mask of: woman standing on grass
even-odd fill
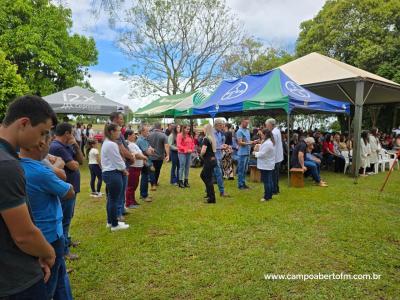
[[[142,151],[136,144],[137,137],[135,133],[131,130],[127,129],[125,133],[125,138],[129,141],[128,146],[129,150],[135,157],[135,162],[129,166],[129,172],[127,188],[126,193],[126,204],[125,204],[127,208],[137,208],[139,205],[135,198],[135,192],[139,184],[139,180],[142,169],[147,160],[147,158]]]
[[[190,134],[190,126],[186,125],[182,125],[181,129],[181,133],[177,134],[177,143],[179,163],[179,179],[178,184],[180,188],[190,187],[188,182],[190,163],[191,165],[191,154],[194,150],[194,143],[193,139]]]
[[[257,159],[257,167],[261,172],[261,178],[264,185],[264,195],[261,200],[262,202],[267,201],[272,199],[273,189],[273,171],[275,167],[275,143],[274,138],[272,132],[268,129],[263,129],[260,134],[262,140],[262,144],[256,146],[254,154]]]
[[[204,161],[203,168],[200,175],[205,185],[207,193],[207,203],[216,203],[215,194],[212,177],[214,169],[217,165],[217,161],[215,156],[216,148],[216,143],[213,128],[210,124],[206,124],[204,128],[204,132],[205,136],[203,140],[200,155]]]
[[[118,203],[124,194],[123,183],[123,175],[127,176],[128,174],[125,163],[121,156],[117,142],[121,134],[119,125],[111,123],[105,125],[104,133],[105,139],[101,151],[101,158],[103,169],[103,178],[106,184],[107,196],[107,204],[106,208],[107,212],[107,228],[111,228],[111,231],[116,231],[129,228],[129,225],[119,221],[117,217],[117,209]]]
[[[179,171],[179,161],[178,154],[177,141],[177,137],[180,127],[179,125],[173,125],[170,135],[168,137],[168,143],[170,147],[171,172],[170,177],[170,184],[174,185],[178,185]]]
[[[88,157],[89,163],[88,161],[91,178],[90,182],[91,192],[91,196],[94,197],[101,197],[102,195],[101,191],[102,181],[102,173],[99,152],[97,146],[98,144],[96,139],[92,139],[94,140],[88,140]],[[96,190],[95,187],[95,181],[97,177],[97,181],[98,179]]]

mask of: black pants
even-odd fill
[[[344,157],[340,156],[337,156],[333,159],[335,159],[335,167],[334,171],[340,173],[344,171],[345,161]]]
[[[153,165],[155,170],[154,172],[155,173],[150,175],[150,179],[151,185],[155,185],[159,183],[158,182],[160,174],[161,169],[163,164],[163,160],[152,160]]]
[[[89,164],[90,174],[91,175],[90,186],[93,193],[96,192],[100,192],[102,184],[102,171],[99,165],[97,164]],[[95,184],[96,176],[98,180],[97,185],[97,190],[95,190]]]
[[[204,183],[206,188],[208,198],[208,202],[215,202],[215,194],[212,176],[213,174],[214,169],[217,163],[215,159],[212,161],[209,159],[205,159],[202,170],[200,176]]]

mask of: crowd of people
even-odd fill
[[[72,240],[69,233],[77,196],[81,192],[80,167],[86,155],[91,177],[90,183],[91,197],[103,197],[101,183],[105,182],[106,210],[106,226],[112,232],[129,229],[124,216],[131,210],[140,207],[135,191],[144,203],[154,201],[150,193],[159,189],[160,173],[166,162],[170,162],[169,183],[180,189],[190,189],[191,166],[202,166],[200,177],[204,183],[205,203],[215,204],[217,199],[214,184],[218,187],[219,197],[231,198],[225,187],[224,180],[234,180],[237,176],[237,189],[242,190],[251,189],[245,180],[249,165],[255,165],[260,172],[264,190],[261,201],[267,202],[280,193],[279,182],[280,172],[284,167],[301,168],[306,176],[310,176],[317,186],[327,187],[327,183],[320,177],[322,167],[342,173],[346,159],[352,159],[353,138],[349,135],[337,133],[322,134],[319,130],[304,132],[300,129],[296,130],[289,141],[286,132],[280,129],[275,119],[267,119],[262,127],[249,130],[249,118],[242,118],[240,125],[236,127],[222,119],[216,119],[213,125],[207,124],[201,129],[185,124],[169,124],[164,131],[160,123],[140,125],[137,131],[125,127],[123,113],[113,112],[104,128],[104,140],[100,148],[90,124],[85,128],[79,123],[74,126],[65,120],[58,124],[56,114],[42,98],[35,96],[25,96],[17,99],[10,104],[0,127],[0,262],[0,298],[17,299],[73,299],[65,260],[79,259],[76,254],[71,253],[71,248],[80,244]],[[393,134],[384,134],[375,129],[363,132],[361,138],[361,162],[360,175],[372,174],[382,149],[400,150],[400,136],[395,130]]]

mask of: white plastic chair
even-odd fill
[[[346,174],[347,169],[350,165],[351,167],[351,164],[349,156],[349,152],[347,151],[342,151],[341,154],[344,158],[345,159],[344,174]]]
[[[383,149],[382,148],[381,153],[385,154],[386,159],[390,160],[389,161],[389,169],[392,165],[395,160],[396,162],[398,171],[400,168],[399,162],[398,160],[396,161],[396,153],[390,152],[386,151],[388,150]]]

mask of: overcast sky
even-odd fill
[[[325,0],[227,0],[227,4],[239,19],[247,33],[261,40],[267,45],[286,49],[292,51],[299,32],[299,26],[302,21],[313,18],[323,6]],[[90,69],[91,76],[90,81],[92,85],[99,93],[105,92],[106,96],[116,101],[127,104],[133,109],[149,101],[145,99],[129,99],[129,84],[119,79],[118,72],[123,68],[128,67],[132,63],[123,56],[113,42],[116,36],[114,32],[109,28],[107,16],[103,15],[96,17],[90,12],[90,6],[91,0],[65,0],[66,5],[72,9],[73,27],[74,32],[95,38],[99,54],[98,65]],[[131,1],[125,0],[126,5]]]

